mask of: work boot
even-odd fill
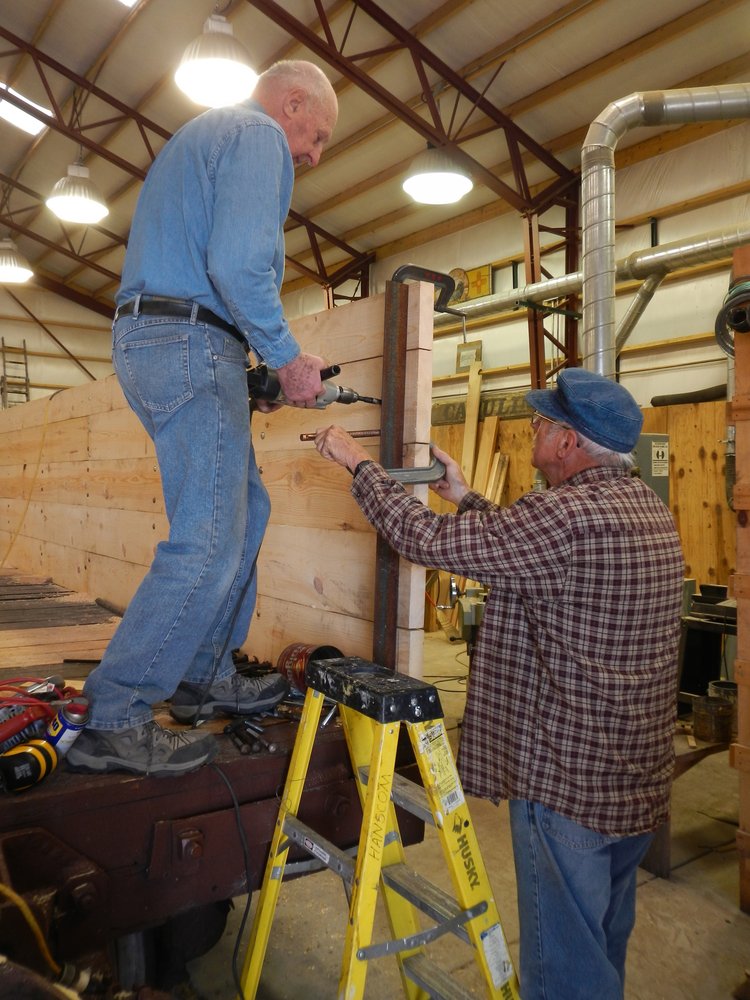
[[[216,682],[207,689],[205,684],[182,682],[171,699],[170,714],[177,720],[186,724],[205,720],[220,715],[236,716],[251,715],[270,710],[288,694],[288,682],[280,673],[272,672],[264,675],[251,677],[236,673]]]
[[[163,728],[153,721],[135,727],[111,731],[86,729],[80,733],[69,750],[66,758],[69,769],[80,772],[97,773],[124,771],[153,776],[177,775],[193,771],[212,759],[218,750],[218,744],[211,734],[192,731],[182,733]]]

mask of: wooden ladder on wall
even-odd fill
[[[28,401],[30,397],[30,385],[28,371],[28,360],[25,339],[22,343],[22,349],[7,347],[4,336],[0,341],[0,352],[2,356],[2,376],[0,376],[0,402],[3,409]]]

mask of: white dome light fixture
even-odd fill
[[[0,283],[19,284],[26,282],[33,275],[33,271],[25,258],[18,250],[13,240],[9,238],[0,239]]]
[[[203,33],[187,46],[174,77],[178,86],[194,103],[207,107],[219,107],[238,103],[251,95],[259,75],[252,69],[248,52],[234,37],[231,25],[222,15],[212,14],[205,23]]]
[[[63,221],[85,224],[95,224],[105,217],[109,211],[101,195],[89,178],[89,169],[79,163],[69,166],[66,176],[57,181],[45,203],[54,214]]]
[[[408,176],[402,184],[403,190],[419,203],[435,205],[455,203],[473,188],[473,182],[466,172],[461,168],[442,150],[428,145],[427,149],[416,156],[410,168]]]

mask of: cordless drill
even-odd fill
[[[333,402],[348,404],[362,402],[380,405],[382,401],[376,398],[359,394],[355,390],[338,385],[328,380],[341,372],[340,365],[333,365],[322,370],[320,374],[324,390],[317,396],[314,408],[323,409]],[[285,403],[286,401],[281,390],[277,372],[263,364],[247,370],[248,389],[250,397],[276,403]]]

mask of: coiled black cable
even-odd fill
[[[717,342],[724,352],[730,357],[734,358],[734,332],[745,333],[750,332],[750,277],[742,277],[734,281],[727,294],[715,321],[715,334]]]

